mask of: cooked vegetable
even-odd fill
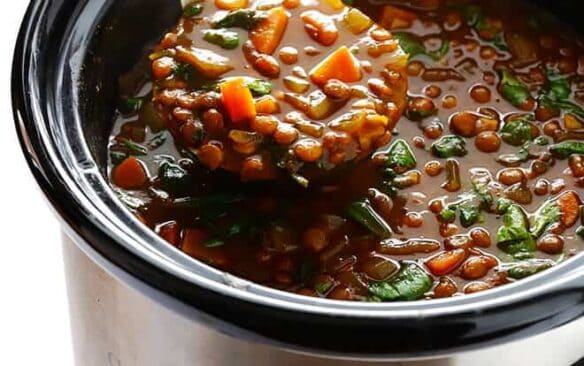
[[[146,184],[148,177],[145,168],[139,160],[132,156],[130,156],[115,167],[112,171],[111,178],[114,184],[115,184],[121,188],[130,190],[139,188]]]
[[[176,49],[177,52],[176,56],[179,61],[188,63],[203,75],[209,78],[215,79],[234,68],[230,64],[230,60],[209,50],[192,47],[177,46]]]
[[[531,256],[536,249],[535,242],[529,230],[529,223],[526,215],[521,206],[512,203],[502,216],[503,226],[500,227],[497,234],[497,244],[500,249],[507,253],[512,255],[518,259],[522,259]]]
[[[524,84],[508,70],[502,70],[501,73],[501,83],[500,81],[501,92],[504,98],[516,107],[521,108],[525,105],[525,103],[531,99],[531,94],[527,86]]]
[[[387,223],[373,208],[368,200],[364,199],[364,200],[357,201],[349,205],[346,209],[346,213],[349,217],[369,230],[380,238],[387,238],[392,235],[392,229]]]
[[[288,15],[282,6],[272,9],[267,12],[267,17],[260,22],[250,33],[250,39],[257,50],[262,53],[268,54],[272,54],[278,46],[286,29],[288,22]]]
[[[222,17],[218,19],[213,22],[213,28],[227,28],[236,27],[248,30],[252,30],[256,26],[264,19],[267,17],[266,13],[264,12],[248,9],[241,9],[232,11]]]
[[[123,115],[131,115],[137,113],[142,107],[144,101],[143,98],[137,97],[135,98],[126,98],[121,104],[118,109]]]
[[[524,144],[524,143],[533,139],[532,130],[532,116],[528,116],[511,120],[506,123],[501,130],[501,138],[507,143],[515,146],[519,146]]]
[[[203,31],[204,37],[203,35],[204,40],[217,45],[225,49],[232,49],[236,48],[239,44],[239,36],[237,32],[230,31],[222,29],[217,29],[215,30],[211,29]]]
[[[349,28],[354,34],[360,34],[371,27],[373,24],[373,20],[359,10],[355,8],[350,8],[345,14],[343,19],[346,24]]]
[[[250,82],[247,82],[247,86],[254,95],[261,96],[265,95],[270,94],[272,90],[272,86],[271,82],[257,79]]]
[[[465,146],[466,144],[463,138],[453,135],[449,135],[443,137],[439,140],[433,143],[431,147],[431,150],[434,155],[441,158],[449,158],[457,156],[462,157],[468,153]]]
[[[559,207],[556,200],[552,200],[544,203],[535,213],[533,217],[533,220],[530,231],[535,238],[537,238],[541,236],[550,224],[559,221],[561,214]]]
[[[414,155],[411,149],[406,141],[402,139],[398,139],[391,145],[387,153],[388,158],[387,163],[388,166],[398,173],[402,173],[408,170],[412,169],[416,167],[416,160]]]
[[[566,228],[572,227],[577,221],[580,214],[581,200],[578,194],[574,191],[566,191],[560,195],[557,199],[557,204],[559,208],[561,214],[560,221]]]
[[[460,221],[462,226],[466,228],[473,225],[481,220],[481,216],[479,207],[470,203],[466,202],[459,205],[460,215]]]
[[[319,85],[324,85],[329,80],[334,79],[348,83],[360,81],[361,77],[361,69],[358,61],[351,52],[347,46],[342,46],[329,55],[309,72],[310,77],[313,82]]]
[[[574,141],[565,141],[560,143],[550,146],[550,151],[556,158],[561,159],[567,159],[570,155],[577,154],[584,154],[584,142]]]
[[[411,26],[412,22],[418,18],[417,14],[399,7],[391,5],[383,5],[381,15],[379,21],[381,25],[391,30],[409,27]]]
[[[440,186],[449,192],[455,192],[461,189],[462,185],[461,183],[459,163],[453,159],[447,159],[445,170],[447,175],[446,181]]]
[[[221,98],[224,106],[232,123],[237,124],[251,120],[256,116],[255,104],[250,89],[243,78],[233,78],[220,84]]]
[[[192,179],[188,171],[187,171],[179,165],[165,161],[160,166],[158,174],[158,178],[160,179],[161,186],[165,191],[170,192],[176,194],[180,194],[185,192],[191,187],[192,183]]]
[[[198,15],[202,13],[203,9],[203,4],[202,6],[201,1],[196,1],[189,4],[184,7],[183,12],[184,16],[189,17],[193,17]]]
[[[134,142],[130,139],[124,138],[122,141],[123,146],[126,148],[130,155],[134,155],[139,156],[147,155],[148,151],[148,149],[142,145]]]
[[[510,167],[519,166],[523,162],[528,161],[530,153],[530,149],[532,145],[531,141],[526,141],[517,153],[505,154],[500,155],[497,159],[498,162],[505,166]]]
[[[426,292],[430,290],[432,286],[432,281],[429,275],[420,267],[413,263],[403,263],[400,271],[388,281],[370,284],[369,289],[370,293],[382,300],[387,301],[405,300],[410,301],[422,298]]]
[[[424,55],[429,57],[435,61],[438,61],[444,57],[448,52],[450,48],[449,41],[443,40],[439,49],[435,51],[428,51],[420,40],[416,39],[412,34],[401,32],[396,32],[392,35],[399,41],[400,45],[409,56],[412,57],[419,55]]]
[[[248,6],[248,0],[215,0],[215,4],[219,9],[226,10],[234,10],[241,9]]]
[[[568,99],[571,93],[571,89],[568,80],[563,78],[557,78],[549,81],[549,86],[550,96],[554,99],[559,100],[563,100]]]
[[[518,262],[509,263],[501,265],[500,270],[506,272],[509,277],[516,279],[520,279],[531,276],[544,270],[552,267],[556,264],[553,260],[549,259],[529,259]]]

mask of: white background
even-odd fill
[[[60,234],[58,221],[48,207],[26,164],[17,141],[11,108],[10,81],[12,56],[19,25],[28,4],[28,0],[12,0],[2,3],[0,17],[0,117],[1,124],[0,139],[1,172],[0,177],[0,292],[0,340],[1,364],[13,366],[28,365],[48,365],[69,366],[73,364],[60,241]]]

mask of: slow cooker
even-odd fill
[[[76,364],[83,365],[364,365],[376,362],[439,365],[486,365],[490,364],[569,365],[584,356],[584,259],[583,253],[549,271],[518,282],[482,293],[449,299],[408,303],[356,303],[312,298],[281,292],[230,275],[192,259],[166,243],[138,221],[123,206],[110,189],[105,176],[107,140],[117,98],[117,79],[143,58],[149,46],[178,19],[181,10],[179,1],[145,0],[32,0],[21,28],[14,58],[12,83],[14,116],[24,154],[42,191],[62,223],[64,252]],[[540,2],[579,28],[577,1]]]

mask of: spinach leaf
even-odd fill
[[[144,146],[133,141],[129,139],[123,139],[122,143],[123,145],[128,151],[130,155],[142,156],[147,155],[148,151],[148,149]]]
[[[559,78],[550,80],[549,85],[549,94],[553,99],[558,100],[563,100],[568,99],[571,93],[571,89],[568,80],[564,78]]]
[[[510,254],[519,259],[528,258],[536,249],[535,242],[529,230],[529,223],[526,215],[522,208],[518,205],[512,203],[502,216],[503,226],[499,228],[497,235],[497,244],[500,249],[509,254]]]
[[[315,291],[320,295],[324,295],[325,294],[330,290],[333,285],[333,282],[329,281],[323,281],[325,282],[320,282],[315,284],[314,287]]]
[[[574,103],[567,100],[572,92],[568,80],[564,78],[553,78],[553,75],[548,75],[549,85],[546,92],[542,93],[538,98],[538,103],[539,107],[543,107],[550,110],[555,114],[559,114],[562,111],[573,114],[581,118],[584,118],[584,109],[577,104]]]
[[[203,31],[203,39],[208,42],[219,46],[224,49],[232,49],[236,48],[239,44],[239,36],[237,32],[225,30],[226,29],[211,29]]]
[[[482,220],[482,215],[481,217],[480,209],[478,205],[472,204],[469,202],[464,202],[458,206],[460,213],[460,221],[462,226],[466,228],[469,227]]]
[[[575,231],[575,234],[580,237],[580,238],[584,240],[584,225],[580,225]]]
[[[514,263],[505,263],[500,266],[499,271],[506,272],[509,277],[516,279],[521,279],[535,274],[549,268],[553,267],[556,263],[550,259],[529,259]]]
[[[549,147],[550,152],[558,159],[566,159],[573,154],[584,154],[584,142],[576,141],[566,141],[553,145]]]
[[[455,221],[457,210],[460,214],[460,222],[462,226],[466,228],[484,220],[482,212],[485,210],[490,211],[493,203],[493,198],[487,187],[487,183],[483,184],[474,183],[472,191],[461,193],[455,202],[448,204],[438,215],[441,221],[444,222],[450,223]]]
[[[196,1],[186,5],[183,9],[183,15],[186,17],[193,17],[198,15],[202,13],[203,9],[203,5],[199,3],[202,1]]]
[[[254,95],[259,96],[270,94],[272,90],[272,86],[271,82],[263,80],[257,79],[254,80],[249,82],[248,81],[247,85],[250,90]]]
[[[503,154],[498,156],[497,161],[501,164],[505,166],[517,166],[529,159],[530,149],[532,145],[531,141],[526,141],[517,153]]]
[[[129,116],[138,113],[140,109],[141,109],[144,102],[144,99],[140,97],[129,97],[131,98],[126,98],[120,105],[118,109],[121,114],[125,116]]]
[[[533,139],[532,132],[532,126],[531,121],[533,120],[533,116],[529,115],[523,117],[517,118],[507,122],[501,130],[501,136],[502,140],[509,144],[516,146],[519,146]]]
[[[189,189],[192,184],[192,180],[191,176],[188,171],[181,167],[180,165],[166,161],[161,164],[159,168],[158,177],[160,181],[161,187],[166,191],[173,194],[178,194],[183,193]]]
[[[408,33],[401,32],[393,33],[394,37],[398,40],[400,45],[404,51],[411,57],[419,55],[424,55],[429,57],[435,61],[438,61],[444,57],[448,52],[450,48],[450,44],[448,40],[442,40],[442,42],[439,49],[435,51],[428,51],[421,41],[417,39],[412,35]]]
[[[408,170],[415,168],[416,164],[416,159],[410,147],[406,141],[402,139],[398,139],[391,145],[387,153],[388,158],[387,163],[388,166],[398,173],[402,173]]]
[[[265,12],[258,11],[250,9],[240,9],[238,10],[232,11],[227,14],[221,18],[213,22],[213,28],[225,28],[236,27],[241,28],[247,30],[252,30],[259,22],[263,20],[266,16]]]
[[[120,164],[122,162],[127,158],[127,154],[125,152],[119,151],[111,150],[109,154],[110,159],[111,163],[115,166]]]
[[[467,154],[466,145],[465,141],[461,137],[453,135],[449,135],[443,137],[439,140],[435,142],[431,145],[431,150],[434,155],[441,158],[450,158],[455,156],[462,157]]]
[[[389,238],[392,234],[392,229],[382,217],[375,212],[368,199],[364,199],[351,203],[346,209],[346,215],[369,230],[380,238]]]
[[[553,223],[559,220],[561,215],[560,209],[556,201],[547,201],[536,211],[533,217],[533,220],[530,231],[532,235],[536,238],[542,235],[548,226]]]
[[[502,70],[501,75],[501,91],[504,98],[508,101],[514,106],[519,108],[523,106],[525,102],[531,98],[531,94],[527,86],[523,83],[508,70]]]
[[[426,292],[430,290],[432,286],[432,280],[426,271],[416,264],[411,263],[402,263],[402,267],[398,273],[387,281],[372,283],[369,286],[369,290],[372,295],[382,300],[389,301],[403,300],[408,301],[416,300],[422,298]]]
[[[581,118],[584,118],[584,109],[578,105],[569,101],[566,101],[562,100],[560,101],[556,101],[555,104],[557,107],[565,112],[571,113]]]
[[[508,49],[504,39],[503,32],[489,23],[486,18],[482,11],[482,7],[472,4],[474,5],[468,5],[463,8],[463,16],[469,26],[473,28],[478,32],[487,32],[492,34],[494,38],[493,38],[492,42],[494,46],[503,51],[507,51]]]

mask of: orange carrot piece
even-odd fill
[[[278,46],[286,29],[288,22],[288,15],[282,6],[268,10],[268,16],[258,24],[250,33],[250,39],[257,50],[261,53],[268,54],[272,54]]]
[[[247,7],[248,5],[248,1],[246,0],[215,0],[215,6],[220,9],[225,10],[235,10]]]
[[[379,22],[381,25],[390,29],[402,28],[406,28],[411,26],[412,22],[417,19],[417,15],[414,12],[408,11],[398,7],[390,5],[387,5],[383,7]]]
[[[311,80],[316,84],[321,85],[325,84],[329,79],[336,79],[345,82],[355,82],[360,80],[362,75],[359,62],[350,51],[347,46],[342,46],[328,56],[311,70],[310,73]]]
[[[243,78],[233,78],[220,84],[221,99],[224,107],[232,123],[236,124],[240,124],[256,117],[256,110],[253,97]]]
[[[575,191],[567,191],[560,196],[557,201],[561,214],[561,218],[560,220],[563,225],[568,228],[574,225],[578,219],[580,210],[581,201],[578,195]]]
[[[140,161],[131,155],[113,169],[111,177],[114,184],[119,187],[125,189],[136,189],[142,187],[146,183],[148,178],[144,167]]]
[[[445,275],[455,270],[466,258],[466,251],[463,249],[457,249],[449,251],[443,252],[431,258],[425,263],[428,268],[434,275],[438,276]]]

